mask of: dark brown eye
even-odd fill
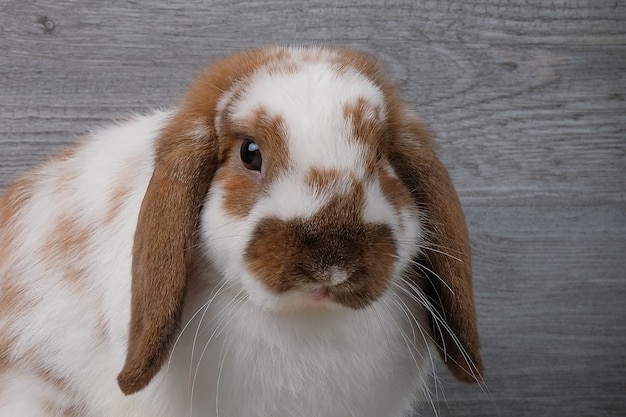
[[[257,171],[261,170],[262,163],[262,159],[260,150],[257,144],[253,140],[248,138],[243,141],[240,151],[240,156],[243,163],[244,167],[250,170]]]

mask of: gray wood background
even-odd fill
[[[475,288],[487,375],[487,391],[454,382],[442,369],[443,388],[434,404],[442,416],[626,416],[626,3],[606,0],[300,1],[99,0],[0,0],[0,191],[21,172],[93,128],[132,112],[174,104],[194,75],[213,58],[240,49],[272,43],[319,43],[351,45],[379,55],[410,101],[435,133],[466,210],[475,253]],[[435,414],[424,406],[425,415]]]

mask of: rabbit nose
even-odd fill
[[[363,255],[363,248],[360,242],[364,237],[359,238],[358,231],[341,228],[333,233],[320,231],[312,233],[304,224],[303,227],[295,233],[296,237],[295,245],[302,258],[298,262],[298,271],[310,280],[329,285],[336,286],[354,278],[358,274],[359,268],[358,261]]]
[[[331,285],[335,286],[340,284],[344,282],[349,279],[349,274],[344,270],[336,266],[334,266],[330,268],[328,275],[329,280]]]

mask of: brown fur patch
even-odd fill
[[[15,314],[15,312],[22,310],[32,304],[28,296],[28,290],[22,286],[18,285],[14,280],[10,279],[4,282],[1,288],[0,299],[0,310],[4,318]]]
[[[365,164],[367,172],[371,175],[376,171],[377,161],[380,156],[382,142],[385,137],[384,132],[384,125],[382,109],[370,103],[362,97],[355,102],[344,104],[343,114],[345,118],[351,122],[353,138],[364,145],[369,152],[366,156]]]
[[[369,56],[359,51],[348,48],[335,48],[336,55],[331,61],[334,65],[336,70],[341,73],[350,70],[355,70],[364,75],[376,84],[379,85],[385,84],[384,80],[385,78],[381,73],[378,63],[375,57]]]
[[[84,272],[77,264],[80,260],[85,258],[92,233],[91,229],[79,225],[76,220],[66,216],[59,219],[43,246],[43,259],[52,267],[57,267],[60,265],[64,267],[64,277],[74,285],[79,284]]]
[[[372,104],[362,97],[353,102],[344,104],[343,117],[352,122],[353,132],[353,136],[356,140],[365,144],[375,151],[380,145],[383,137],[384,121],[381,107]]]
[[[80,407],[75,406],[71,406],[69,407],[64,409],[63,412],[62,416],[65,417],[81,417],[82,413],[82,411]]]
[[[130,188],[123,184],[118,184],[113,190],[110,196],[110,205],[104,219],[104,224],[107,225],[112,223],[119,214],[121,210],[123,205],[127,198],[130,192]]]
[[[8,333],[4,328],[0,328],[0,375],[10,369],[12,365],[11,354],[11,347],[13,343],[13,336]]]
[[[61,152],[51,159],[52,162],[69,160],[73,159],[78,151],[82,145],[79,144],[72,147],[66,149]]]
[[[289,168],[289,156],[284,136],[285,130],[282,119],[278,117],[271,117],[260,107],[250,118],[233,124],[234,129],[230,128],[224,129],[223,135],[225,139],[222,144],[230,148],[222,153],[227,155],[227,161],[223,163],[216,173],[214,181],[221,184],[225,192],[224,196],[223,207],[228,214],[235,217],[245,217],[250,211],[258,199],[262,191],[267,189],[274,179]],[[243,167],[240,158],[240,148],[244,138],[253,138],[259,147],[262,157],[264,175],[260,178],[253,178],[256,176]]]
[[[223,205],[224,209],[230,216],[237,217],[243,217],[247,216],[257,200],[260,192],[259,186],[250,176],[240,172],[236,169],[230,167],[222,169],[216,174],[215,181],[222,184],[222,186],[225,191],[223,198]]]
[[[303,288],[315,283],[329,286],[330,292],[336,301],[351,308],[363,308],[381,296],[389,284],[396,254],[396,245],[389,227],[384,225],[368,224],[361,219],[364,198],[362,186],[356,184],[352,193],[337,196],[310,218],[285,221],[274,218],[266,218],[259,223],[250,241],[245,257],[250,269],[263,283],[268,290],[278,294],[291,290]],[[330,270],[337,268],[349,275],[347,280],[335,286],[330,284]]]
[[[275,178],[278,174],[289,169],[290,161],[285,137],[286,133],[286,129],[282,117],[278,116],[270,116],[263,108],[259,108],[255,113],[252,120],[248,122],[250,126],[254,126],[252,136],[260,147],[264,165],[266,166],[265,177],[265,181],[270,181]]]
[[[322,190],[331,188],[340,181],[342,180],[343,175],[339,171],[332,169],[322,169],[314,167],[309,170],[305,179],[306,184],[310,187],[315,190]]]

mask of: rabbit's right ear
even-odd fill
[[[118,377],[118,384],[124,393],[131,394],[144,388],[159,370],[168,356],[179,329],[195,234],[203,201],[220,160],[220,143],[215,125],[220,100],[235,87],[242,88],[247,78],[257,69],[281,55],[281,49],[262,49],[232,55],[218,61],[199,77],[188,93],[181,107],[163,130],[158,140],[153,173],[141,206],[133,248],[131,314],[128,350],[125,365]]]
[[[131,394],[143,388],[158,371],[170,352],[173,340],[178,332],[186,288],[187,271],[191,260],[191,254],[201,205],[217,166],[218,156],[217,138],[212,133],[200,138],[189,133],[188,113],[179,112],[161,134],[156,152],[154,170],[141,206],[133,248],[130,333],[128,350],[125,365],[118,377],[118,383],[124,393]]]

